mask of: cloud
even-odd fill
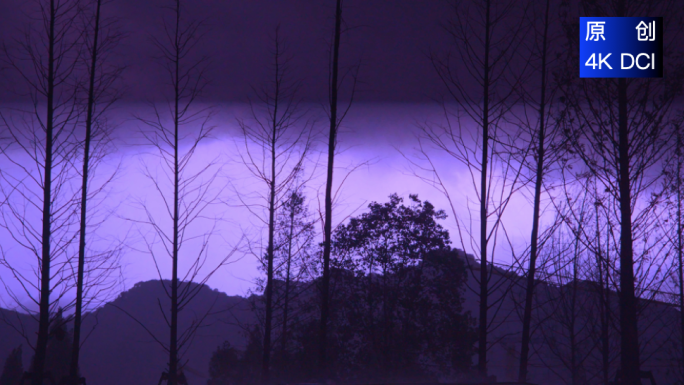
[[[414,194],[433,203],[437,208],[446,210],[449,216],[442,224],[450,231],[454,246],[461,248],[454,216],[444,195],[414,176],[404,155],[411,156],[416,143],[416,125],[425,121],[438,122],[442,112],[438,105],[398,103],[357,103],[351,109],[339,138],[339,147],[343,150],[336,160],[335,185],[339,186],[347,171],[360,164],[367,162],[349,175],[342,187],[334,215],[335,224],[363,212],[371,201],[385,202],[391,193],[397,193],[404,197]],[[104,205],[116,209],[116,215],[111,215],[98,231],[101,237],[127,238],[128,247],[122,259],[128,288],[135,282],[159,278],[151,256],[146,253],[143,237],[152,235],[150,226],[134,225],[128,219],[145,217],[138,203],[144,202],[166,231],[170,230],[170,220],[159,195],[150,180],[142,174],[146,163],[153,174],[159,172],[159,162],[152,147],[144,145],[138,132],[144,126],[131,116],[145,117],[151,113],[149,106],[136,104],[120,105],[111,120],[120,124],[117,130],[117,150],[97,172],[108,175],[120,166],[116,181],[112,184]],[[211,123],[216,126],[215,135],[200,145],[190,166],[191,172],[214,160],[219,160],[214,170],[220,170],[213,189],[221,190],[221,200],[232,205],[218,204],[207,208],[206,216],[218,218],[211,241],[205,272],[216,264],[237,244],[245,232],[253,240],[264,239],[264,228],[248,209],[232,206],[238,202],[231,194],[230,183],[246,195],[264,187],[251,179],[243,166],[239,164],[235,151],[242,144],[236,128],[236,117],[243,116],[246,106],[237,104],[219,104]],[[449,189],[457,216],[467,223],[469,210],[475,210],[476,199],[468,170],[454,159],[437,152],[433,155]],[[211,286],[230,294],[244,295],[260,275],[255,258],[237,253],[232,264],[223,268],[207,283]],[[531,219],[529,204],[523,197],[513,199],[504,221],[516,245],[526,245]],[[325,155],[316,174],[309,184],[308,196],[311,212],[318,210],[318,198],[313,194],[324,191]],[[180,271],[186,271],[201,245],[196,240],[188,242],[181,253]],[[202,218],[186,236],[201,235],[214,225],[212,220]],[[323,117],[317,127],[322,132],[315,151],[324,153],[327,126]],[[161,257],[158,261],[164,278],[170,277],[170,260]],[[496,257],[499,262],[510,263],[510,253],[503,248]],[[170,181],[160,178],[167,199],[171,197]],[[4,246],[12,243],[6,233],[0,236]],[[315,105],[310,105],[313,115],[324,116]],[[192,138],[193,131],[190,126],[183,133]],[[466,241],[466,250],[471,253],[470,244]],[[158,244],[154,250],[162,252]],[[472,211],[474,221],[478,215]],[[313,171],[313,164],[306,167]],[[8,277],[3,270],[3,279]],[[180,144],[187,147],[187,141]]]

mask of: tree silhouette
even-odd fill
[[[296,181],[308,156],[312,142],[312,128],[310,123],[305,120],[305,114],[300,105],[301,101],[298,94],[301,82],[291,79],[290,66],[291,57],[288,53],[278,25],[275,31],[272,68],[273,78],[267,85],[257,91],[258,104],[250,101],[251,121],[240,120],[240,124],[244,141],[244,153],[240,154],[242,162],[253,176],[264,183],[265,193],[261,194],[266,202],[258,204],[265,208],[267,219],[259,218],[267,228],[267,246],[265,252],[260,248],[252,252],[264,264],[266,275],[264,334],[263,343],[262,376],[264,382],[268,382],[271,363],[274,299],[274,261],[276,249],[275,241],[277,222],[277,215],[287,198],[287,191]]]
[[[669,227],[672,231],[668,231],[669,237],[669,242],[674,250],[675,257],[673,265],[676,265],[676,277],[674,280],[679,293],[677,304],[680,310],[679,317],[679,334],[680,360],[684,369],[684,220],[683,216],[684,184],[684,177],[683,173],[684,161],[684,136],[680,119],[674,126],[675,134],[675,141],[670,159],[665,165],[664,170],[664,182],[666,194],[665,198],[668,211],[670,217],[664,221],[669,223]],[[683,371],[680,375],[684,375]]]
[[[304,186],[296,184],[285,193],[277,214],[274,253],[273,305],[272,353],[269,377],[284,381],[292,380],[299,371],[292,365],[293,357],[298,348],[299,340],[291,337],[303,319],[312,315],[307,312],[311,306],[310,299],[313,284],[318,276],[320,252],[319,245],[315,244],[315,224],[317,223],[309,213],[303,193]],[[243,332],[252,338],[255,330],[263,331],[265,324],[265,293],[266,279],[258,278],[256,294],[248,297],[256,317],[256,323],[243,325]],[[267,266],[264,262],[257,268],[266,273]]]
[[[22,377],[24,370],[23,371],[22,350],[22,345],[12,350],[6,359],[3,367],[2,374],[0,374],[0,385],[18,385]]]
[[[621,346],[620,350],[621,376],[624,384],[638,384],[640,366],[637,288],[640,282],[642,288],[657,275],[654,271],[661,265],[645,261],[643,257],[653,252],[645,244],[641,250],[636,240],[649,234],[661,195],[653,190],[660,176],[649,172],[660,163],[670,143],[671,134],[668,129],[671,109],[682,88],[681,53],[672,43],[665,47],[665,69],[669,79],[593,79],[586,81],[576,78],[578,37],[576,16],[580,15],[624,17],[669,14],[678,15],[679,8],[669,1],[633,2],[620,0],[611,2],[580,1],[577,13],[570,15],[568,3],[564,4],[566,11],[565,29],[568,37],[568,69],[564,71],[562,79],[564,99],[568,107],[566,131],[572,138],[575,152],[591,175],[595,176],[613,197],[619,217],[619,297]],[[674,23],[663,28],[677,33],[682,28]],[[635,203],[641,198],[647,203],[641,207]]]
[[[585,229],[591,227],[594,201],[590,189],[577,186],[576,198],[568,201],[567,206],[559,208],[563,216],[569,216],[568,212],[572,210],[579,216],[576,222],[563,224],[552,236],[550,240],[543,272],[548,283],[541,295],[545,299],[544,304],[538,312],[543,320],[538,327],[548,353],[540,358],[548,367],[552,367],[551,362],[556,361],[566,372],[554,370],[558,376],[567,384],[578,385],[587,383],[591,377],[588,371],[588,364],[599,341],[593,332],[597,324],[593,315],[599,312],[599,307],[603,304],[596,298],[594,287],[590,280],[594,267],[593,254],[582,240]]]
[[[335,296],[338,300],[334,314],[335,341],[337,345],[336,364],[339,373],[351,370],[364,377],[356,379],[363,381],[396,381],[409,378],[417,380],[431,378],[422,360],[426,360],[447,373],[451,370],[463,371],[469,368],[475,340],[470,315],[462,315],[462,286],[465,280],[465,265],[458,252],[449,250],[449,234],[436,221],[446,217],[444,211],[435,209],[429,202],[421,202],[415,194],[410,196],[411,205],[405,206],[397,195],[392,194],[388,203],[370,203],[368,213],[364,213],[336,229],[333,243],[334,267],[355,273],[351,282],[335,284]]]
[[[330,298],[330,265],[332,234],[332,190],[334,170],[334,159],[339,124],[337,114],[339,58],[339,52],[342,18],[342,0],[336,0],[335,24],[332,56],[331,80],[329,84],[330,110],[330,127],[328,137],[328,151],[326,185],[324,205],[325,209],[323,243],[323,261],[321,288],[321,299],[322,297],[319,339],[319,368],[322,375],[327,375],[327,345]]]
[[[55,384],[64,382],[59,380],[68,378],[70,370],[72,341],[73,336],[72,331],[67,328],[67,321],[63,316],[63,309],[60,308],[52,318],[48,338],[48,342],[46,350],[46,359],[44,362],[44,381],[47,380]],[[30,375],[35,372],[34,366],[36,362],[37,355],[34,354],[28,374]]]
[[[335,15],[335,24],[331,49],[328,90],[329,114],[329,123],[327,157],[327,166],[324,205],[323,230],[322,278],[320,282],[321,302],[320,324],[318,336],[318,342],[319,346],[318,359],[320,375],[326,378],[328,361],[327,354],[328,324],[330,313],[330,271],[332,230],[332,217],[334,196],[333,192],[334,162],[338,146],[337,140],[340,126],[351,106],[355,95],[359,67],[357,66],[346,73],[351,75],[353,81],[348,104],[345,109],[340,108],[340,90],[345,76],[340,76],[340,41],[343,33],[342,0],[336,0]]]
[[[530,237],[529,258],[526,272],[524,307],[522,319],[522,329],[518,381],[527,382],[528,365],[530,350],[530,340],[532,332],[532,315],[535,287],[538,281],[536,275],[538,256],[548,234],[544,234],[541,228],[542,204],[542,195],[545,191],[552,165],[556,164],[558,157],[563,155],[562,134],[552,115],[556,87],[548,86],[552,79],[553,69],[558,60],[554,60],[554,46],[555,36],[549,30],[556,19],[551,16],[552,0],[546,0],[543,9],[543,18],[534,11],[542,13],[533,6],[528,10],[532,13],[529,17],[534,31],[533,45],[530,49],[534,71],[531,75],[531,80],[539,76],[539,86],[525,93],[523,99],[526,109],[528,105],[537,112],[536,121],[526,113],[521,124],[529,137],[522,140],[529,148],[524,149],[524,155],[531,154],[530,159],[522,159],[523,163],[532,175],[530,179],[534,181],[533,186],[532,228]],[[551,224],[547,229],[552,232],[555,226]],[[535,20],[543,19],[540,26]]]
[[[129,218],[135,223],[152,230],[150,236],[145,236],[146,250],[152,257],[163,288],[170,301],[168,315],[159,301],[159,307],[170,330],[167,344],[149,332],[168,354],[168,371],[161,375],[169,385],[178,385],[181,380],[180,360],[210,310],[195,317],[188,328],[179,331],[178,316],[200,291],[209,278],[222,266],[226,264],[234,250],[229,250],[221,257],[220,261],[202,276],[209,252],[209,244],[218,218],[209,216],[209,207],[217,202],[222,189],[215,189],[214,182],[220,170],[216,166],[216,159],[200,165],[193,164],[194,156],[203,142],[209,138],[214,127],[210,124],[211,112],[210,108],[196,108],[197,101],[207,83],[206,68],[208,57],[193,57],[194,49],[203,36],[203,22],[185,19],[189,8],[179,0],[174,0],[165,9],[171,12],[172,17],[164,20],[164,34],[162,38],[152,37],[159,54],[159,62],[171,79],[167,106],[169,114],[163,113],[164,108],[154,104],[152,118],[137,117],[144,126],[141,132],[159,163],[153,166],[149,163],[143,165],[145,175],[151,183],[163,206],[163,215],[155,215],[148,202],[137,201],[143,218]],[[171,262],[171,279],[168,285],[163,279],[159,260],[163,256]],[[204,221],[210,221],[209,230],[194,233],[194,227]],[[193,240],[198,244],[195,252],[183,252]],[[180,258],[188,262],[186,272],[179,271]],[[134,318],[139,324],[144,325],[141,321]]]
[[[438,222],[445,214],[427,202],[422,202],[414,195],[410,196],[410,204],[404,205],[402,199],[393,193],[388,203],[371,203],[368,211],[339,226],[334,233],[331,266],[331,301],[330,336],[328,348],[330,363],[327,375],[348,382],[435,381],[439,376],[469,371],[476,336],[472,317],[463,311],[463,285],[467,276],[462,253],[449,249],[449,234]],[[318,298],[315,284],[322,277],[315,277],[311,283],[303,282],[296,303],[299,316],[289,321],[287,360],[275,362],[280,382],[307,382],[317,375],[316,360],[319,347],[315,338],[318,331]],[[258,384],[256,375],[245,375],[257,370],[262,345],[260,325],[246,329],[247,345],[243,351],[228,345],[219,348],[214,354],[212,384]]]
[[[263,343],[261,340],[263,333],[259,328],[254,327],[245,329],[245,337],[247,337],[247,344],[243,350],[238,350],[226,341],[213,352],[209,364],[209,372],[210,378],[207,382],[207,385],[255,385],[261,383],[260,378]]]
[[[515,126],[507,124],[505,116],[510,115],[511,107],[521,100],[518,90],[526,79],[526,65],[516,61],[516,53],[523,41],[523,3],[507,0],[474,0],[470,1],[453,1],[449,18],[444,27],[452,42],[447,52],[431,52],[430,57],[433,67],[444,85],[447,96],[456,106],[441,100],[446,122],[442,124],[427,124],[420,127],[417,146],[418,156],[410,161],[417,170],[416,176],[436,188],[449,199],[458,229],[462,249],[466,250],[466,240],[479,258],[479,276],[474,276],[479,288],[473,288],[479,298],[479,314],[478,371],[483,378],[487,377],[488,332],[496,327],[494,323],[504,297],[490,298],[495,289],[511,282],[492,281],[494,256],[498,234],[505,231],[501,219],[513,195],[520,186],[520,162],[507,149],[516,145],[517,133],[511,131]],[[469,223],[455,215],[452,193],[447,190],[443,174],[437,169],[431,149],[445,153],[468,168],[472,185],[477,195],[477,230],[473,229],[473,218]]]
[[[81,178],[80,219],[78,257],[76,277],[76,297],[75,301],[72,355],[71,359],[70,380],[75,384],[79,383],[78,373],[81,338],[81,330],[84,301],[86,306],[97,296],[116,285],[116,280],[107,280],[117,268],[117,255],[122,247],[115,247],[103,253],[98,253],[88,250],[90,255],[86,259],[86,234],[89,227],[88,202],[113,179],[113,175],[101,185],[94,188],[90,180],[94,172],[106,153],[105,149],[111,140],[111,129],[105,122],[104,113],[120,97],[115,83],[120,77],[123,68],[102,65],[122,36],[113,29],[111,21],[101,21],[101,12],[102,0],[95,0],[93,5],[95,9],[91,19],[84,8],[85,20],[83,37],[87,53],[87,90],[85,126],[85,134],[83,140],[83,161]]]
[[[313,244],[315,235],[314,226],[315,222],[309,216],[304,196],[300,187],[288,191],[288,196],[279,213],[278,252],[275,256],[277,265],[276,274],[280,279],[284,280],[284,285],[279,302],[282,302],[281,353],[281,359],[285,365],[288,348],[288,328],[290,320],[297,310],[293,305],[303,291],[308,289],[308,285],[294,285],[303,281],[317,276],[315,256],[317,252]]]
[[[241,361],[241,353],[226,341],[213,352],[209,364],[209,374],[210,378],[207,382],[207,385],[229,385],[242,384],[244,380],[243,372],[245,367]]]
[[[71,330],[68,329],[66,321],[62,315],[61,309],[55,316],[51,325],[49,341],[47,347],[47,358],[45,364],[45,372],[50,373],[55,382],[64,377],[68,376],[70,372],[73,335]],[[75,376],[78,377],[78,370]]]
[[[69,268],[72,257],[69,247],[76,237],[72,228],[75,222],[74,207],[78,198],[71,185],[74,176],[72,160],[75,154],[74,131],[79,119],[79,110],[76,101],[78,91],[77,80],[80,34],[76,25],[79,14],[79,2],[70,0],[38,1],[39,12],[33,23],[28,25],[23,40],[17,40],[14,46],[3,45],[3,61],[26,86],[21,92],[30,98],[30,110],[4,108],[0,116],[9,143],[2,147],[2,155],[7,162],[1,175],[3,202],[0,224],[18,245],[36,258],[32,271],[28,273],[17,268],[19,262],[4,253],[0,262],[20,284],[22,294],[38,307],[38,312],[26,306],[5,282],[4,287],[14,302],[38,321],[37,341],[30,346],[35,350],[31,379],[32,385],[42,385],[46,362],[51,320],[61,299],[74,286],[70,284],[72,274]]]

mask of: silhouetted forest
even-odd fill
[[[0,296],[0,385],[204,384],[208,385],[486,383],[601,385],[684,384],[684,104],[684,5],[676,0],[469,0],[459,1],[365,0],[216,2],[195,0],[8,0],[0,5]],[[664,78],[579,79],[579,17],[663,17]],[[249,290],[232,296],[218,290],[233,282],[248,283]]]

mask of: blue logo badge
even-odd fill
[[[663,17],[580,17],[580,56],[580,78],[661,78],[663,74]]]

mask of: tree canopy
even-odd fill
[[[331,311],[329,343],[330,372],[341,380],[361,381],[424,380],[435,381],[440,374],[466,371],[470,366],[475,341],[474,322],[470,314],[463,312],[463,287],[466,277],[465,263],[460,252],[450,248],[449,234],[438,222],[447,216],[427,201],[423,202],[415,195],[410,195],[410,204],[406,205],[401,197],[393,193],[387,203],[369,203],[369,210],[337,228],[333,237],[331,269]],[[317,285],[310,285],[310,294],[301,296],[310,299],[296,302],[300,314],[310,312],[311,317],[302,316],[292,322],[290,334],[291,346],[287,361],[273,363],[288,368],[273,368],[273,372],[287,376],[282,381],[310,381],[315,372],[316,338],[315,305],[318,301]],[[258,365],[249,354],[235,351],[233,347],[223,346],[216,351],[212,359],[212,385],[245,383],[245,377],[237,374],[231,377],[230,370],[218,372],[217,368],[224,366],[243,367]],[[249,346],[256,345],[257,333],[248,333]]]

